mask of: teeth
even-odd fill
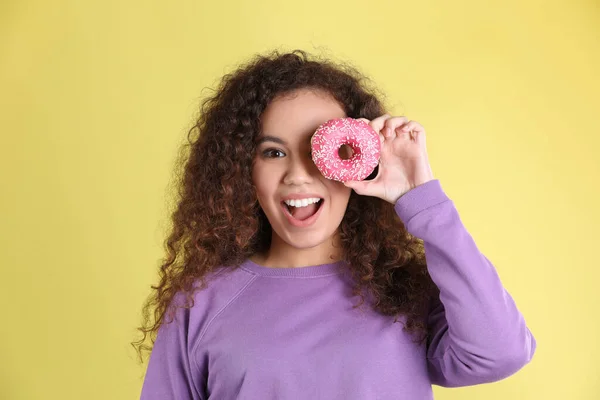
[[[298,207],[305,207],[310,204],[316,203],[322,199],[318,198],[306,198],[308,199],[294,200],[287,200],[283,201],[289,206]]]

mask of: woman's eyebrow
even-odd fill
[[[267,135],[259,138],[257,140],[256,144],[257,146],[267,141],[269,141],[277,143],[284,145],[287,145],[287,142],[279,137]]]

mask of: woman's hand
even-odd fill
[[[370,121],[364,118],[359,118],[369,124],[380,135],[381,149],[378,174],[374,179],[367,181],[350,181],[343,183],[348,187],[352,188],[357,194],[378,197],[393,204],[404,194],[414,188],[431,180],[435,179],[428,160],[426,145],[425,130],[420,124],[414,121],[409,121],[405,116],[392,117],[387,113]]]

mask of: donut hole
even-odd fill
[[[353,156],[354,152],[351,146],[347,145],[348,144],[343,144],[338,150],[338,154],[341,159],[343,160],[347,160],[349,159]]]

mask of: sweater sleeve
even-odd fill
[[[473,239],[463,225],[454,204],[443,191],[438,179],[417,186],[399,198],[394,208],[410,234],[423,240],[428,270],[430,276],[441,292],[430,311],[428,322],[432,335],[428,341],[426,354],[431,383],[446,387],[458,387],[498,381],[515,373],[531,360],[536,349],[536,341],[510,295],[503,286],[494,266],[478,249]]]
[[[190,315],[190,308],[177,308],[174,319],[169,323],[160,325],[150,357],[141,393],[140,400],[205,400],[202,389],[197,386],[196,381],[200,375],[195,366],[190,351],[189,337]],[[175,298],[183,298],[180,292]]]

